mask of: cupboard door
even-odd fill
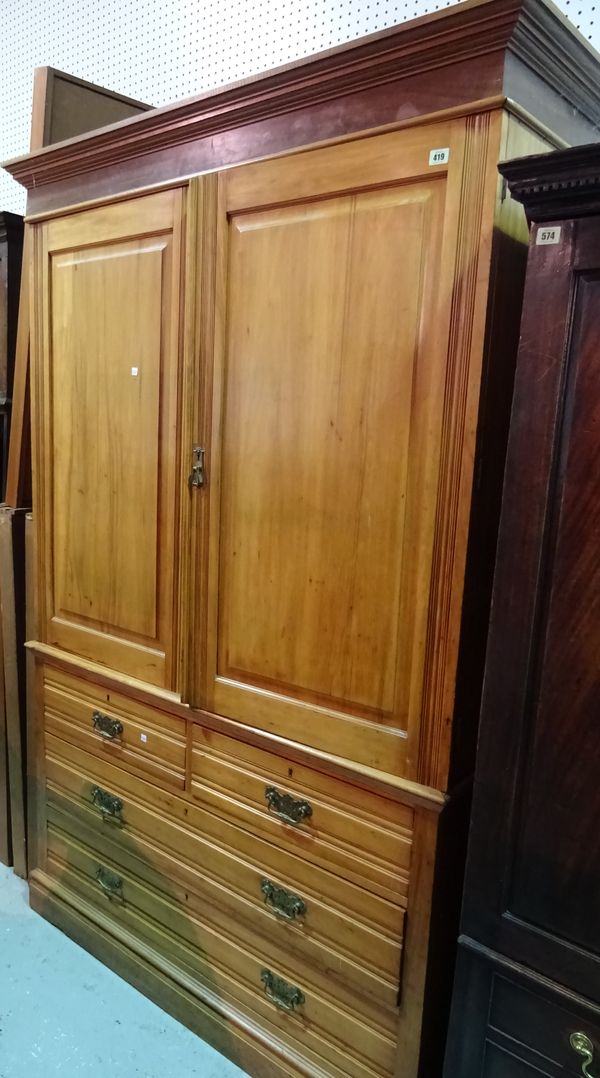
[[[45,539],[40,556],[44,588],[42,625],[45,641],[153,684],[173,686],[177,495],[176,488],[177,400],[181,204],[182,192],[175,190],[78,213],[41,225],[37,237],[37,292],[42,298],[36,345],[38,457],[37,462],[37,502],[45,518],[39,532]]]
[[[464,124],[448,124],[429,130],[399,132],[235,169],[220,177],[217,343],[208,492],[210,499],[207,671],[196,701],[217,712],[388,771],[414,774],[428,645],[433,644],[436,596],[431,587],[434,562],[443,547],[446,509],[441,484],[446,426],[456,407],[449,357],[452,318],[459,305],[453,292],[463,154]],[[450,164],[430,165],[431,146],[449,147]]]

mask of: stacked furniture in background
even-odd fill
[[[600,871],[598,747],[600,704],[600,558],[600,145],[511,162],[501,168],[514,197],[522,201],[533,222],[497,560],[461,937],[446,1078],[519,1078],[600,1073]]]
[[[596,137],[600,119],[599,58],[554,10],[539,0],[477,0],[259,78],[74,139],[9,163],[9,172],[26,185],[33,255],[32,350],[34,513],[37,546],[36,715],[32,725],[31,900],[36,908],[255,1075],[336,1078],[412,1078],[439,1073],[462,872],[462,857],[527,232],[524,214],[499,183],[496,164],[505,157]]]
[[[15,213],[0,213],[0,470],[1,502],[5,483],[17,330],[23,242],[23,219]],[[5,701],[3,664],[0,660],[0,862],[11,866],[13,862],[13,839],[17,852],[17,865],[19,865],[19,850],[24,844],[25,827],[24,814],[24,781],[23,758],[20,748],[21,743],[20,712],[7,712]],[[0,630],[0,657],[3,653],[2,634]],[[11,817],[11,786],[14,812]],[[0,599],[0,628],[2,623]]]
[[[6,478],[8,445],[16,344],[23,247],[23,220],[21,216],[4,211],[0,216],[0,500],[3,500]]]

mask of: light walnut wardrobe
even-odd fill
[[[556,11],[541,0],[475,0],[224,90],[152,112],[13,161],[8,170],[28,187],[32,245],[34,492],[38,569],[37,700],[31,818],[33,906],[256,1076],[436,1078],[443,1048],[495,536],[527,236],[523,212],[505,193],[496,166],[505,157],[596,137],[600,109],[597,56]]]

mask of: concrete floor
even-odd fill
[[[243,1078],[245,1074],[28,908],[26,884],[0,864],[0,1078]]]

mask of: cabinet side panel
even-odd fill
[[[450,790],[473,773],[498,527],[516,361],[518,348],[529,233],[525,212],[521,204],[512,199],[498,174],[482,380],[479,409],[473,494],[470,521],[455,708],[456,721],[453,725],[449,783]],[[551,150],[554,145],[512,114],[504,113],[500,160]]]

